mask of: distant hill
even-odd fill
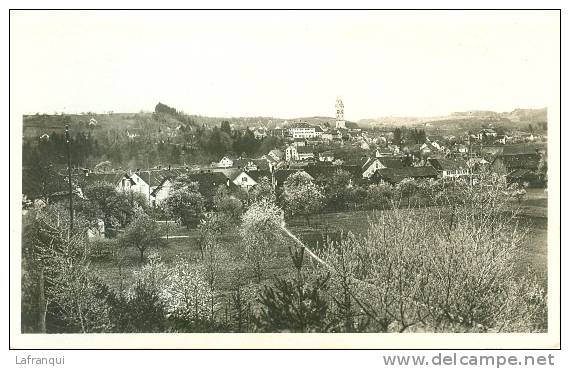
[[[210,127],[219,126],[222,121],[229,121],[232,126],[236,128],[257,127],[276,128],[299,122],[305,122],[309,124],[335,127],[335,117],[320,116],[289,118],[263,117],[211,117],[181,113],[179,115],[160,113],[156,115],[151,112],[140,112],[138,113],[77,114],[53,115],[46,114],[24,115],[23,120],[23,137],[39,137],[42,133],[62,132],[67,123],[74,132],[83,131],[89,131],[97,135],[112,129],[127,130],[134,130],[159,129],[167,127],[171,129],[191,121],[192,125]],[[510,112],[504,112],[500,113],[491,111],[477,110],[462,112],[454,112],[446,116],[436,117],[383,117],[364,119],[354,122],[347,121],[347,126],[354,128],[382,128],[391,129],[397,126],[408,126],[412,127],[429,126],[443,130],[463,130],[478,129],[483,126],[491,124],[500,125],[506,128],[519,128],[531,124],[539,124],[547,121],[547,109],[516,109]],[[91,118],[96,119],[97,125],[89,125]]]
[[[547,122],[547,108],[541,109],[516,109],[509,113],[502,114],[507,118],[512,121],[527,122],[533,123],[538,122]]]
[[[497,112],[481,110],[474,110],[462,112],[453,112],[447,116],[435,117],[380,117],[372,119],[364,119],[357,122],[362,126],[367,127],[419,126],[423,125],[436,126],[439,128],[452,130],[457,129],[474,129],[479,128],[483,125],[498,124],[511,128],[515,128],[525,125],[543,122],[547,122],[547,111],[545,107],[542,109],[516,109],[511,112]]]

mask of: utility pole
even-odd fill
[[[73,222],[74,224],[73,215],[73,196],[72,185],[71,164],[70,141],[69,128],[66,124],[65,132],[67,152],[68,171],[69,193],[69,217],[70,215],[69,231],[70,237],[73,230]]]

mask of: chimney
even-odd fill
[[[171,165],[169,163],[168,167],[168,171],[172,170],[171,169]]]

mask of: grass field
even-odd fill
[[[546,284],[547,256],[547,201],[546,194],[543,190],[531,189],[521,204],[523,217],[529,228],[529,233],[522,248],[518,266],[521,273],[529,267],[537,273]],[[365,234],[368,228],[369,220],[374,216],[374,211],[350,211],[352,212],[329,213],[312,217],[310,226],[306,225],[305,218],[294,218],[287,221],[289,229],[296,235],[310,248],[316,250],[321,246],[326,235],[333,239],[338,238],[342,232],[346,233]],[[188,235],[188,238],[177,238],[169,239],[164,246],[146,252],[158,251],[163,261],[168,264],[180,258],[194,260],[199,264],[200,254],[197,231],[180,227],[169,230],[169,235]],[[128,250],[125,255],[123,268],[119,268],[116,262],[107,260],[93,262],[92,267],[102,279],[114,287],[119,288],[122,280],[125,285],[129,285],[134,279],[133,272],[141,267],[137,252],[133,250]],[[238,241],[239,237],[236,230],[221,235],[222,246],[225,251],[225,261],[224,274],[221,279],[221,289],[228,289],[235,278],[239,268],[247,270],[247,266],[242,259],[243,251]],[[276,256],[269,265],[267,277],[270,278],[292,272],[292,265],[287,248],[277,250]],[[254,279],[250,275],[245,278]]]

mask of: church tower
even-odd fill
[[[344,105],[340,97],[337,97],[336,102],[336,128],[346,128],[345,124],[344,115]]]

